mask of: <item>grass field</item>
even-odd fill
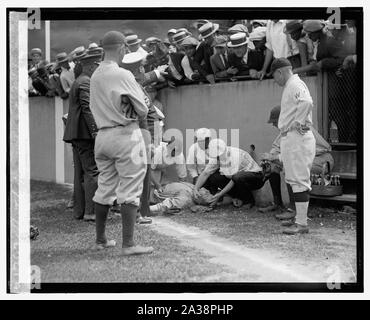
[[[214,263],[207,252],[184,244],[176,237],[164,234],[147,225],[139,225],[136,229],[136,238],[140,244],[154,246],[156,251],[151,255],[134,257],[121,257],[119,248],[121,240],[121,225],[119,217],[114,216],[109,220],[107,228],[109,237],[117,240],[117,247],[103,252],[91,250],[95,237],[95,224],[73,220],[72,210],[66,210],[66,205],[71,195],[71,191],[68,187],[45,182],[31,182],[31,223],[37,226],[40,232],[39,239],[31,242],[32,264],[41,268],[43,282],[203,282],[221,279],[228,280],[233,271],[223,264]],[[279,224],[272,214],[261,214],[254,208],[248,211],[243,208],[238,209],[228,206],[207,213],[197,214],[187,211],[175,216],[159,217],[165,221],[172,221],[189,228],[196,227],[218,237],[246,247],[264,252],[272,252],[276,258],[295,266],[301,266],[324,275],[331,266],[338,266],[346,282],[356,281],[356,215],[339,213],[336,209],[316,207],[310,208],[310,231],[309,235],[289,236],[283,235]]]

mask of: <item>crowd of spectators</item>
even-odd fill
[[[198,20],[196,24],[196,31],[193,35],[187,28],[170,29],[163,39],[152,36],[143,41],[135,34],[126,34],[125,52],[137,52],[143,55],[142,67],[145,72],[156,71],[159,81],[151,86],[157,90],[168,86],[174,88],[181,85],[199,83],[213,83],[221,81],[234,81],[252,79],[263,79],[270,76],[270,67],[273,60],[277,58],[288,58],[292,64],[294,73],[311,75],[323,70],[335,70],[339,76],[342,70],[357,63],[356,46],[356,27],[353,21],[347,21],[343,24],[333,24],[327,21],[317,20],[245,20],[227,29],[220,28],[219,24],[206,20]],[[59,96],[66,100],[70,87],[81,71],[79,60],[87,51],[98,50],[104,58],[104,50],[95,43],[91,43],[86,50],[82,45],[69,53],[64,52],[56,54],[55,61],[50,63],[43,59],[42,51],[37,48],[31,50],[30,55],[32,60],[29,66],[29,96],[40,95],[50,97]]]

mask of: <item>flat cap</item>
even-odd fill
[[[42,50],[39,48],[32,48],[30,53],[31,55],[36,54],[42,55]]]
[[[303,27],[304,31],[309,32],[315,32],[320,30],[324,28],[325,24],[324,21],[320,20],[305,20],[303,23]]]
[[[280,106],[276,106],[270,111],[270,115],[269,119],[267,123],[272,123],[278,121],[280,113],[281,108]]]
[[[285,58],[278,58],[273,61],[271,65],[271,74],[273,75],[275,71],[281,68],[286,67],[292,67],[292,66],[289,60]]]
[[[103,37],[102,41],[102,45],[103,47],[107,47],[115,45],[121,45],[125,43],[125,39],[124,35],[120,32],[116,31],[108,31]]]

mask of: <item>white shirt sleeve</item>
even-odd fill
[[[270,19],[267,23],[266,34],[266,42],[265,44],[266,48],[267,48],[272,51],[271,36],[271,28],[272,22]]]
[[[61,85],[63,89],[66,93],[69,93],[70,89],[70,87],[66,78],[65,79],[65,75],[61,74],[60,79]]]
[[[181,62],[182,67],[184,71],[185,75],[188,79],[192,80],[192,76],[194,72],[193,71],[190,65],[189,60],[187,56],[184,56]]]

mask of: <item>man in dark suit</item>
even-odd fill
[[[97,188],[98,171],[94,157],[94,140],[97,133],[97,127],[89,106],[90,100],[90,78],[97,66],[96,62],[101,58],[101,54],[87,52],[80,60],[82,67],[82,72],[78,78],[74,81],[69,94],[69,111],[63,140],[73,144],[74,162],[76,168],[75,179],[84,180],[84,190],[76,190],[76,203],[74,207],[74,215],[76,219],[83,219],[87,221],[95,221],[94,206],[92,199]]]
[[[194,61],[201,65],[208,74],[212,75],[213,73],[210,61],[210,59],[214,52],[213,51],[212,44],[215,38],[215,37],[220,25],[209,22],[199,27],[199,33],[201,37],[202,41],[197,48],[197,50],[194,56]]]
[[[183,59],[185,54],[182,52],[171,52],[173,53],[169,53],[168,70],[167,68],[168,76],[168,80],[173,82],[176,86],[184,83],[187,82],[186,79],[183,68],[182,69],[181,63],[182,59]]]
[[[227,38],[224,36],[217,36],[214,41],[213,46],[216,52],[211,57],[210,61],[213,72],[216,78],[228,78],[237,73],[239,71],[235,68],[231,68],[229,62],[228,52],[226,47],[227,43]]]
[[[255,46],[250,42],[245,33],[237,33],[229,37],[231,42],[228,42],[228,47],[232,49],[232,52],[229,56],[229,63],[231,67],[235,67],[238,71],[235,76],[249,76],[252,78],[257,78],[257,70],[260,70],[262,68],[264,61],[264,57],[257,52],[258,51],[251,49]]]

